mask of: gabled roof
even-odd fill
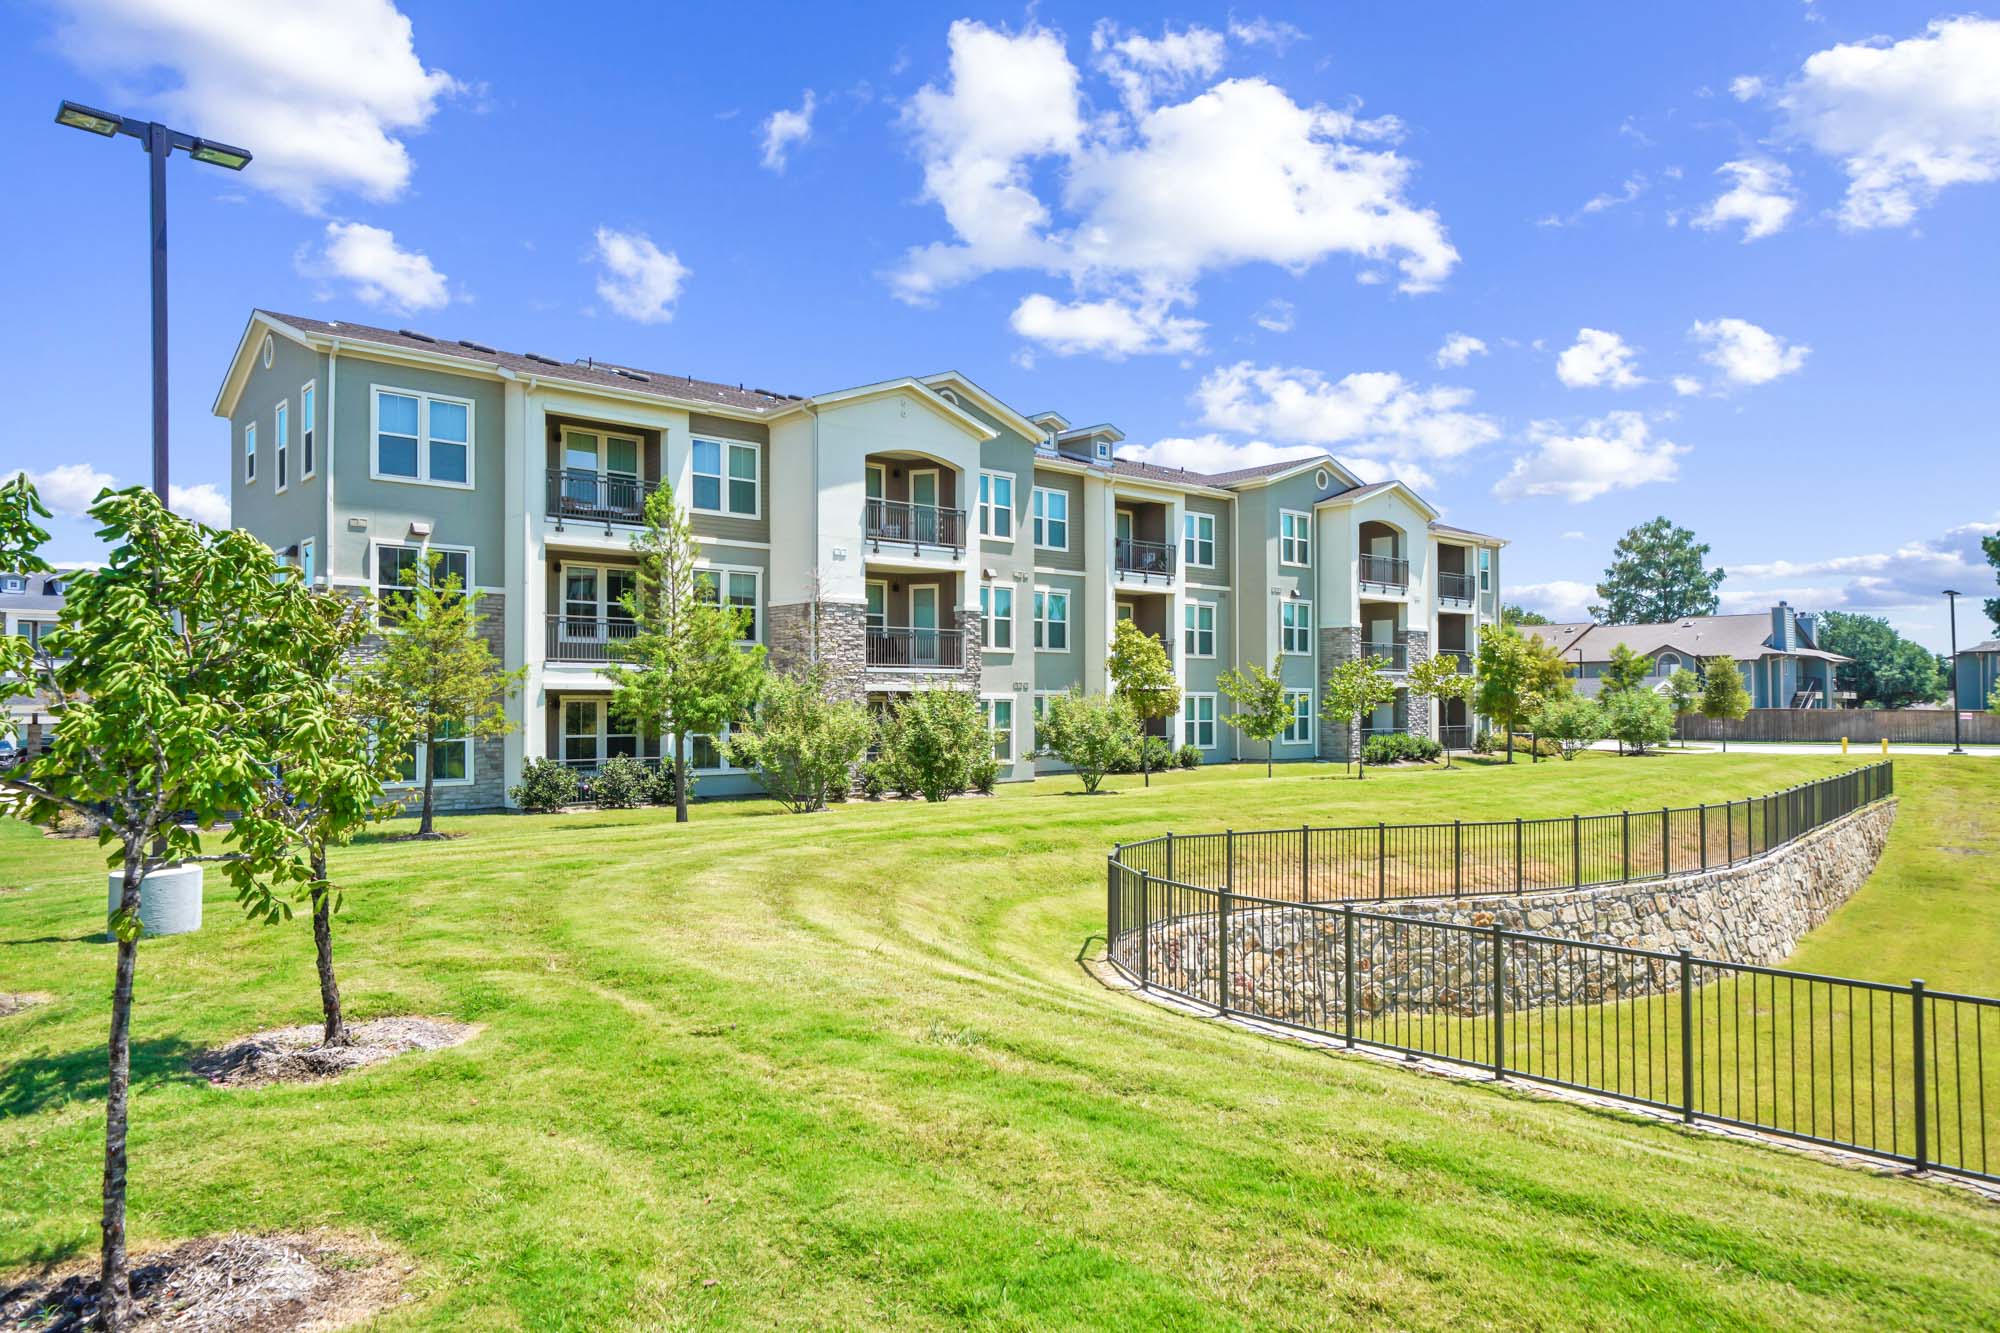
[[[1036,442],[1042,439],[1045,433],[1035,420],[1022,415],[959,371],[944,371],[936,374],[920,377],[922,383],[934,390],[944,385],[949,385],[971,397],[980,407],[1030,442]]]
[[[2000,638],[1996,638],[1972,646],[1961,651],[1965,653],[1982,655],[1989,654],[2000,654]]]
[[[1727,654],[1740,662],[1753,661],[1770,654],[1835,661],[1849,660],[1840,655],[1807,646],[1787,651],[1770,646],[1771,624],[1769,612],[1695,617],[1664,624],[1624,625],[1576,625],[1522,626],[1522,631],[1557,646],[1564,655],[1572,655],[1581,646],[1585,663],[1610,661],[1613,650],[1621,644],[1639,655],[1653,656],[1663,651],[1673,651],[1689,657],[1705,659]]]
[[[1431,521],[1437,517],[1438,511],[1401,480],[1391,479],[1385,481],[1353,487],[1345,491],[1324,497],[1316,503],[1320,506],[1343,506],[1390,491],[1399,491]]]
[[[1500,546],[1508,545],[1507,540],[1492,535],[1433,521],[1428,524],[1430,532],[1437,535],[1460,538]]]

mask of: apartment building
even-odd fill
[[[1114,425],[1076,425],[1055,412],[1021,413],[954,371],[805,396],[608,364],[501,351],[481,343],[261,311],[253,312],[213,406],[231,429],[233,520],[297,563],[311,581],[371,596],[430,553],[482,594],[488,632],[507,667],[527,669],[510,737],[455,741],[426,757],[455,808],[496,807],[528,759],[547,755],[587,770],[613,755],[658,756],[658,739],[632,735],[611,714],[606,666],[631,628],[620,608],[646,497],[665,484],[689,511],[714,596],[753,610],[751,635],[781,668],[817,654],[841,691],[886,708],[911,690],[942,684],[977,692],[995,726],[1008,780],[1033,776],[1033,718],[1049,696],[1076,687],[1101,691],[1114,621],[1128,617],[1163,640],[1187,693],[1181,715],[1161,728],[1218,761],[1238,757],[1218,677],[1243,663],[1279,661],[1299,718],[1275,748],[1279,759],[1344,758],[1359,737],[1317,722],[1316,690],[1332,663],[1358,652],[1379,656],[1394,675],[1434,651],[1466,662],[1500,608],[1500,539],[1440,524],[1435,510],[1399,481],[1365,484],[1329,456],[1203,475],[1119,458]],[[1458,707],[1442,718],[1401,692],[1363,730],[1414,730],[1467,745],[1475,720]],[[709,738],[693,749],[701,793],[729,794],[756,789]]]

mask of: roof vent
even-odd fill
[[[760,395],[775,399],[779,398],[783,396],[771,390],[760,388],[750,391]]]
[[[526,359],[546,365],[559,367],[563,364],[555,359],[542,355],[530,352],[525,354]]]
[[[428,343],[436,344],[439,340],[433,336],[407,328],[397,329],[398,334],[412,339]]]
[[[643,383],[650,383],[650,377],[641,373],[622,368],[612,368],[612,373],[631,380]]]
[[[498,355],[497,349],[487,345],[466,339],[461,339],[457,342],[462,346],[479,352]]]

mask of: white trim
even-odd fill
[[[645,440],[643,435],[635,431],[612,429],[594,429],[572,424],[565,424],[560,427],[558,441],[561,470],[568,471],[569,438],[572,434],[594,436],[596,441],[594,470],[600,473],[609,473],[608,452],[610,442],[614,439],[631,442],[635,447],[635,470],[630,475],[643,481],[645,466]]]
[[[1048,519],[1043,512],[1045,506],[1037,505],[1031,497],[1031,534],[1035,549],[1062,552],[1070,551],[1069,530],[1073,517],[1070,512],[1070,493],[1065,489],[1034,486],[1034,497],[1053,494],[1063,499],[1064,516],[1059,520]],[[1061,521],[1063,540],[1061,545],[1051,544],[1043,540],[1049,523]]]
[[[289,430],[291,418],[291,403],[288,397],[279,400],[273,407],[273,422],[274,494],[283,494],[289,487]]]
[[[980,491],[976,492],[979,534],[983,542],[1013,545],[1019,529],[1018,516],[1014,510],[1014,502],[1018,492],[1018,480],[1015,472],[993,469],[980,469],[977,483]],[[1003,536],[988,532],[988,512],[1001,507],[981,497],[991,489],[986,484],[989,479],[1004,479],[1008,485],[1008,500],[1005,508],[1009,531]]]
[[[940,501],[942,496],[941,473],[939,468],[934,467],[912,468],[907,469],[906,484],[907,505],[913,510],[920,505],[926,504],[935,511],[942,508]],[[917,478],[927,475],[932,478],[932,498],[928,503],[917,500]]]
[[[472,399],[405,388],[377,382],[370,386],[370,428],[368,441],[370,476],[372,480],[464,490],[473,490],[476,484],[476,403]],[[418,403],[416,476],[382,472],[379,465],[380,417],[380,398],[385,394],[416,399]],[[433,479],[430,474],[430,413],[433,400],[462,406],[466,413],[466,477],[464,481]],[[448,445],[458,445],[459,441],[443,441]]]
[[[1316,748],[1315,731],[1317,714],[1312,689],[1296,690],[1287,689],[1285,693],[1286,701],[1293,706],[1293,720],[1280,735],[1277,743],[1288,745],[1303,745]],[[1298,722],[1296,701],[1300,699],[1306,700],[1305,719],[1305,736],[1301,739],[1289,738],[1288,734]]]
[[[1219,635],[1219,619],[1215,602],[1209,600],[1189,598],[1183,602],[1183,624],[1182,645],[1184,657],[1188,659],[1212,659],[1216,657]],[[1198,611],[1205,608],[1209,616],[1209,650],[1201,653],[1188,645],[1190,635],[1199,643],[1199,625],[1191,626],[1186,623],[1190,616],[1199,618]]]
[[[1034,626],[1031,642],[1036,653],[1067,654],[1073,650],[1075,636],[1070,614],[1072,593],[1069,589],[1037,585],[1031,594],[1035,600],[1030,609]],[[1045,632],[1044,626],[1058,623],[1064,627],[1064,645],[1058,649],[1045,646],[1048,636]],[[1059,622],[1044,615],[1051,596],[1060,596],[1063,600],[1064,615]]]
[[[1215,569],[1216,565],[1215,515],[1206,511],[1199,511],[1183,508],[1182,558],[1184,568]],[[1187,554],[1189,546],[1199,550],[1202,543],[1199,534],[1200,524],[1197,520],[1205,520],[1208,527],[1207,543],[1209,556],[1207,561],[1197,561]],[[1189,532],[1190,527],[1195,529],[1194,533]]]
[[[982,583],[979,590],[981,598],[983,651],[1012,653],[1019,650],[1019,628],[1020,602],[1011,583]],[[1009,629],[1009,642],[1005,645],[995,644],[992,629],[1001,620],[987,609],[995,593],[1004,592],[1007,596],[1009,608],[1006,618]]]
[[[466,571],[462,593],[476,590],[500,592],[505,591],[500,589],[478,589],[476,584],[475,551],[473,547],[439,543],[427,538],[420,542],[375,538],[369,542],[368,576],[362,582],[371,592],[370,603],[378,603],[381,584],[381,552],[382,548],[413,549],[427,556],[432,551],[443,553],[463,553],[466,561]]]
[[[298,566],[300,570],[303,584],[308,588],[313,587],[317,576],[315,538],[302,538],[299,544],[300,553]]]
[[[321,440],[319,428],[319,407],[316,380],[308,380],[300,388],[300,412],[299,416],[302,466],[298,480],[302,483],[317,476]]]
[[[979,696],[981,704],[989,705],[986,715],[989,730],[998,732],[999,728],[993,726],[991,704],[1005,703],[1009,709],[1006,729],[1007,743],[1007,753],[1004,757],[996,755],[1000,762],[1011,765],[1020,759],[1018,742],[1019,714],[1012,691],[1011,692],[983,693]]]
[[[257,479],[257,434],[258,422],[253,419],[245,424],[243,431],[243,478],[246,485],[254,484]]]
[[[1183,692],[1180,714],[1180,744],[1193,744],[1204,752],[1217,749],[1220,719],[1217,694],[1212,692]],[[1206,700],[1209,706],[1206,724],[1208,731],[1207,743],[1203,744],[1200,738],[1203,721],[1195,715],[1194,705],[1197,700]],[[1194,729],[1195,739],[1190,741],[1187,736],[1190,726]]]
[[[1292,509],[1279,509],[1279,562],[1281,567],[1310,568],[1312,559],[1312,517],[1309,512]],[[1288,537],[1285,531],[1285,523],[1288,518],[1298,520],[1303,535]],[[1299,546],[1304,546],[1304,559],[1289,559],[1284,555],[1288,541],[1296,552]]]
[[[763,643],[762,635],[766,630],[766,611],[764,591],[765,571],[759,567],[700,562],[695,565],[695,573],[738,574],[751,574],[755,581],[752,632],[751,638],[736,640],[739,645]],[[721,604],[728,606],[726,580],[717,580],[717,596]]]
[[[887,614],[888,580],[878,578],[864,579],[864,632],[870,627],[867,623],[869,613],[867,609],[866,596],[867,589],[878,588],[882,589],[882,615],[881,624],[871,627],[880,630],[887,630]]]
[[[1316,634],[1313,619],[1313,602],[1309,599],[1286,599],[1281,602],[1278,617],[1278,626],[1280,630],[1280,654],[1286,656],[1310,656],[1314,654]],[[1298,607],[1304,610],[1306,623],[1303,627],[1308,646],[1301,649],[1287,648],[1285,644],[1287,629],[1291,628],[1295,630],[1299,627],[1286,627],[1284,613],[1287,607]]]
[[[744,441],[715,436],[691,436],[689,447],[689,487],[688,504],[691,512],[728,518],[760,520],[764,517],[764,446],[754,441]],[[741,448],[750,450],[757,467],[752,481],[755,497],[754,509],[747,514],[728,508],[729,490],[733,480],[729,465],[730,451]],[[718,474],[702,474],[694,471],[695,450],[702,444],[717,445],[720,473],[717,477],[719,509],[696,505],[696,481],[702,477]]]
[[[467,734],[444,743],[463,746],[465,750],[465,776],[461,778],[438,778],[432,784],[434,788],[459,788],[472,786],[476,781],[476,738]],[[424,785],[423,776],[428,764],[428,745],[421,741],[413,741],[411,746],[414,756],[414,778],[407,780],[392,778],[383,783],[383,787],[420,791]]]
[[[886,487],[887,477],[887,466],[879,462],[864,462],[864,499],[887,503]],[[870,475],[878,481],[873,494],[869,494],[866,483]]]
[[[1190,580],[1185,580],[1183,586],[1188,589],[1196,589],[1214,592],[1225,595],[1235,590],[1227,585],[1201,583]]]

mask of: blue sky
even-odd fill
[[[0,453],[74,508],[102,478],[147,478],[144,161],[134,144],[93,140],[49,121],[62,96],[167,119],[259,154],[243,177],[177,159],[172,174],[174,460],[188,510],[213,519],[225,492],[225,432],[207,408],[248,310],[258,304],[807,393],[954,366],[1020,407],[1118,423],[1135,453],[1200,467],[1324,448],[1370,475],[1402,475],[1460,524],[1509,536],[1508,584],[1551,612],[1575,613],[1625,528],[1663,512],[1713,544],[1730,610],[1793,602],[1882,613],[1932,647],[1945,643],[1940,587],[1993,591],[1975,539],[2000,527],[2000,399],[1992,320],[2000,291],[2000,24],[1920,5],[1815,3],[1514,7],[1426,4],[1148,10],[1072,6],[771,10],[747,6],[523,8],[303,0],[273,19],[230,21],[214,0],[65,0],[0,11],[9,78],[2,80],[6,321],[0,332],[15,403]],[[57,555],[93,555],[87,523],[62,519]],[[1975,610],[1961,616],[1961,638],[1990,631]]]

